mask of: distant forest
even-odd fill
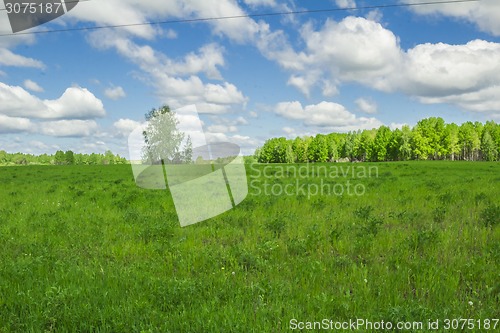
[[[37,155],[18,153],[8,153],[0,149],[0,165],[78,165],[98,165],[121,164],[128,164],[127,159],[114,154],[109,150],[102,154],[93,153],[91,154],[79,154],[69,150],[65,152],[60,150],[52,155],[44,154],[36,156]]]
[[[490,120],[485,124],[478,122],[467,122],[460,125],[452,123],[448,124],[441,118],[432,117],[420,121],[412,128],[408,126],[393,130],[386,126],[375,129],[344,133],[319,134],[315,136],[298,137],[294,139],[274,138],[267,140],[262,147],[256,150],[255,157],[260,163],[294,163],[346,161],[374,161],[439,160],[494,161],[500,161],[500,125]]]

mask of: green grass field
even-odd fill
[[[264,195],[265,183],[278,187],[299,182],[307,184],[334,183],[334,179],[315,174],[310,164],[307,177],[293,177],[289,170],[283,173],[280,165],[247,167],[249,179],[253,181],[248,198],[234,209],[204,222],[184,228],[180,228],[169,192],[140,189],[135,185],[130,166],[40,166],[0,168],[0,332],[273,332],[290,331],[290,320],[317,321],[327,318],[336,321],[363,318],[374,321],[422,321],[451,318],[500,319],[500,163],[432,162],[410,162],[406,163],[344,164],[344,167],[378,167],[378,176],[354,180],[365,187],[365,195]]]

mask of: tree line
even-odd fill
[[[287,139],[283,137],[269,139],[255,153],[255,158],[261,163],[294,163],[346,161],[371,161],[375,162],[388,161],[429,160],[500,161],[500,125],[490,120],[484,124],[480,122],[466,122],[460,125],[453,123],[447,124],[441,117],[432,117],[421,120],[412,128],[406,125],[399,129],[392,130],[386,126],[382,126],[377,129],[357,131],[346,133],[319,134],[315,136],[298,137],[294,139]]]
[[[73,151],[69,150],[65,152],[61,150],[52,155],[46,154],[38,155],[19,153],[8,153],[0,149],[0,165],[99,165],[122,164],[127,164],[129,163],[126,158],[120,157],[120,155],[115,155],[109,150],[102,154],[97,153],[85,154],[74,153]]]

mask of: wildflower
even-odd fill
[[[365,277],[364,281],[366,284],[368,282],[366,278]]]
[[[471,301],[468,302],[469,306],[473,306],[473,302]]]
[[[234,270],[232,273],[233,277],[235,274]]]

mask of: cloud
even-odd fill
[[[6,66],[21,67],[30,67],[42,69],[46,66],[41,62],[32,58],[25,57],[14,53],[9,50],[5,48],[0,48],[0,65]],[[6,37],[3,39],[7,39],[10,37]]]
[[[418,96],[431,97],[457,95],[481,90],[500,83],[500,78],[498,74],[500,70],[500,44],[479,40],[475,40],[463,45],[451,45],[442,43],[434,44],[422,44],[408,50],[403,74],[406,81],[403,85],[403,89]]]
[[[358,117],[345,109],[345,107],[339,104],[325,101],[318,104],[314,104],[303,107],[301,103],[297,101],[292,102],[283,102],[278,104],[275,111],[277,114],[285,118],[293,120],[300,120],[305,126],[324,127],[330,128],[339,131],[347,131],[361,129],[370,129],[381,126],[381,122],[374,118]]]
[[[45,151],[50,148],[48,145],[40,141],[36,140],[33,140],[29,141],[28,145],[37,149],[40,151]]]
[[[235,126],[231,126],[223,125],[218,124],[220,125],[212,125],[207,128],[208,130],[208,132],[215,133],[222,133],[237,132],[238,130],[239,129]]]
[[[76,6],[74,10],[63,16],[63,20],[71,22],[82,21],[92,22],[98,25],[122,25],[127,24],[140,23],[148,21],[147,17],[152,11],[156,9],[158,14],[167,12],[174,13],[175,4],[173,3],[168,6],[157,6],[151,1],[142,1],[138,2],[130,0],[106,0],[88,4]],[[125,26],[121,29],[132,35],[151,40],[160,32],[151,25],[141,25],[139,26]]]
[[[452,45],[443,43],[429,44],[421,44],[407,50],[401,49],[398,37],[379,23],[362,17],[349,16],[338,22],[329,19],[316,30],[312,23],[305,23],[301,30],[301,37],[305,45],[304,50],[294,51],[284,37],[276,48],[266,55],[276,61],[291,74],[287,84],[295,87],[308,97],[313,89],[320,89],[325,97],[337,94],[339,85],[353,82],[384,92],[402,92],[424,103],[450,103],[466,110],[480,112],[500,112],[498,100],[495,94],[500,83],[500,44],[481,40],[474,40],[462,45]],[[363,100],[357,100],[359,110],[370,113],[374,110]]]
[[[85,88],[75,87],[67,88],[60,98],[53,100],[42,100],[32,95],[21,87],[17,86],[10,86],[0,82],[0,99],[2,102],[0,105],[0,114],[15,117],[22,117],[44,119],[86,119],[100,117],[104,117],[106,113],[101,101]]]
[[[224,81],[219,84],[203,82],[198,74],[204,74],[211,79],[223,80],[218,68],[224,65],[223,50],[219,45],[213,43],[202,46],[196,53],[192,52],[179,60],[174,60],[146,45],[140,45],[114,31],[99,31],[92,33],[89,37],[89,42],[95,47],[103,49],[114,48],[120,54],[135,63],[145,73],[147,82],[153,85],[160,100],[175,109],[188,105],[195,104],[200,113],[222,114],[228,111],[230,106],[234,104],[245,104],[248,100],[236,86]]]
[[[431,6],[412,6],[410,10],[422,15],[442,15],[466,20],[476,25],[480,29],[495,36],[500,36],[500,2],[496,0],[480,0],[482,1],[464,3],[446,4],[434,4]],[[401,0],[402,3],[423,3],[428,2],[427,0]]]
[[[362,98],[360,98],[355,101],[355,103],[360,111],[364,113],[371,114],[376,114],[377,112],[377,106],[376,102],[372,101],[373,100]]]
[[[240,116],[235,120],[235,124],[238,125],[248,125],[249,123],[244,117]]]
[[[340,8],[356,8],[356,4],[354,0],[335,0],[336,5]]]
[[[320,26],[309,23],[303,25],[300,34],[303,50],[295,50],[291,45],[285,32],[281,30],[272,30],[270,25],[247,17],[236,20],[219,20],[207,22],[213,34],[224,37],[233,42],[255,45],[265,57],[275,61],[290,74],[287,84],[296,88],[308,97],[314,89],[319,89],[325,97],[339,94],[339,87],[344,83],[354,82],[385,92],[402,92],[424,103],[450,103],[471,111],[499,111],[493,91],[499,80],[493,76],[497,69],[493,62],[500,63],[497,50],[479,45],[422,44],[408,50],[401,49],[398,37],[379,23],[380,13],[373,12],[365,18],[350,16],[338,21],[330,19]],[[180,58],[173,59],[147,45],[140,45],[137,37],[149,40],[164,37],[172,33],[153,26],[145,26],[114,30],[96,31],[88,36],[92,46],[104,49],[113,48],[119,53],[139,66],[163,103],[176,107],[193,104],[208,113],[217,114],[228,112],[232,104],[244,104],[249,100],[233,84],[224,81],[219,68],[225,66],[224,49],[216,43],[208,44]],[[153,0],[136,1],[132,0],[108,0],[96,16],[95,6],[79,6],[63,18],[68,21],[75,20],[91,21],[97,24],[121,24],[125,22],[142,22],[157,18],[198,18],[230,16],[246,14],[245,10],[232,0],[212,0],[172,1],[168,7]],[[426,6],[411,6],[412,10],[422,14],[440,14],[464,19],[477,24],[481,29],[500,36],[500,2],[493,0],[484,0],[476,3]],[[488,62],[467,63],[463,61],[445,63],[446,56],[459,60],[467,48],[471,49],[470,58],[477,57]],[[277,6],[274,0],[245,0],[245,4],[251,8],[258,6]],[[337,5],[344,8],[356,6],[356,2],[352,0],[335,0]],[[219,84],[205,83],[202,75],[209,79],[223,81]],[[488,64],[492,66],[489,74],[482,71]],[[475,82],[474,71],[484,77]],[[427,67],[421,72],[419,66],[423,60]],[[467,74],[462,77],[458,74],[465,70]],[[441,85],[437,78],[444,78]]]
[[[390,87],[385,77],[394,72],[401,60],[401,52],[398,38],[390,31],[386,29],[379,23],[359,17],[348,17],[337,23],[329,19],[325,23],[321,30],[314,31],[312,24],[306,24],[302,30],[302,36],[307,45],[308,58],[310,62],[316,64],[319,69],[324,68],[329,70],[331,77],[337,78],[342,81],[363,83],[385,91]]]
[[[405,126],[408,126],[408,124],[404,123],[394,123],[394,122],[389,125],[389,126],[391,130],[401,129],[400,130]]]
[[[246,103],[247,99],[238,89],[235,85],[226,82],[221,85],[209,84],[205,85],[205,89],[204,94],[205,100],[209,103],[226,105],[235,104],[241,104]]]
[[[176,31],[172,29],[168,29],[165,33],[165,36],[169,39],[175,39],[179,36],[178,35]]]
[[[25,88],[34,92],[42,92],[45,90],[35,82],[31,80],[27,79],[29,80],[25,80],[23,84]]]
[[[55,100],[42,100],[32,95],[21,87],[15,86],[9,86],[0,82],[0,100],[2,100],[2,104],[0,104],[0,133],[13,133],[26,132],[58,137],[82,137],[91,135],[97,133],[98,125],[94,120],[90,120],[87,118],[100,117],[105,115],[102,103],[96,97],[87,90],[83,88],[75,87],[68,88],[62,96]]]
[[[113,126],[118,132],[120,136],[125,137],[129,135],[132,131],[141,125],[141,123],[140,122],[129,119],[120,119],[114,123]]]
[[[282,128],[282,130],[285,134],[287,138],[292,139],[298,137],[297,133],[295,129],[287,126],[286,126]]]
[[[198,18],[215,17],[242,16],[246,14],[244,10],[240,8],[235,1],[227,0],[201,0],[197,1],[184,2],[184,17],[200,17]],[[209,25],[212,26],[212,31],[214,34],[227,37],[233,41],[240,43],[243,43],[253,41],[256,35],[260,30],[259,24],[250,18],[243,17],[236,20],[217,20],[209,21]]]
[[[213,123],[207,127],[207,131],[213,134],[222,133],[234,133],[239,131],[238,126],[248,125],[248,121],[243,117],[239,116],[235,119],[230,119],[226,117],[220,116],[215,115],[210,117]]]
[[[36,115],[40,110],[45,111],[47,110],[47,106],[39,99],[28,92],[21,87],[15,86],[10,86],[0,82],[0,99],[2,102],[0,105],[0,113],[8,116],[29,117]]]
[[[420,97],[419,99],[422,103],[429,104],[437,104],[444,103],[453,104],[470,111],[490,113],[495,112],[500,116],[500,101],[498,97],[500,94],[500,86],[493,86],[478,91],[466,92],[461,94],[435,97]],[[494,117],[494,114],[490,115]]]
[[[288,85],[293,86],[301,92],[306,96],[309,97],[311,88],[317,81],[318,77],[317,72],[313,71],[310,72],[303,76],[299,75],[292,75],[289,79],[287,83]],[[334,94],[338,90],[334,89],[330,92]]]
[[[393,80],[394,88],[399,90],[411,96],[417,97],[422,103],[431,104],[446,103],[456,105],[466,110],[474,112],[481,112],[500,113],[500,104],[498,97],[500,90],[500,78],[498,74],[500,70],[500,44],[479,40],[474,40],[462,45],[453,45],[441,43],[435,44],[421,44],[406,52],[404,65],[399,76],[394,76]]]
[[[244,0],[244,3],[251,7],[256,7],[263,6],[272,7],[276,6],[276,4],[275,0]]]
[[[308,97],[312,89],[320,88],[324,96],[332,96],[338,94],[338,86],[343,82],[355,82],[370,86],[380,90],[389,91],[391,87],[388,76],[399,69],[402,59],[402,52],[399,46],[399,40],[392,32],[384,28],[380,23],[360,17],[349,16],[338,22],[328,19],[317,31],[311,22],[303,25],[300,31],[300,35],[305,47],[302,51],[296,51],[292,48],[283,31],[268,33],[260,42],[259,47],[265,56],[272,60],[277,61],[280,66],[292,73],[287,84],[295,87]]]
[[[116,86],[118,87],[112,87],[105,89],[104,93],[109,99],[116,100],[126,97],[126,94],[124,90],[121,86]]]
[[[248,155],[253,154],[256,147],[262,144],[262,143],[248,136],[238,134],[230,135],[226,133],[222,133],[220,132],[216,133],[206,132],[206,139],[208,143],[223,142],[230,142],[236,144],[240,147],[242,153]]]
[[[183,1],[179,0],[169,1],[168,7],[156,0],[108,0],[98,4],[89,4],[78,6],[63,17],[67,21],[83,21],[92,22],[98,25],[120,25],[145,22],[168,18],[169,19],[202,18],[234,16],[245,15],[245,11],[233,0],[201,0]],[[211,27],[214,34],[227,37],[234,41],[241,43],[252,40],[259,29],[259,24],[249,18],[243,18],[236,20],[213,20],[206,23]],[[139,26],[128,26],[121,28],[125,33],[132,36],[151,40],[156,37],[164,34],[161,28],[151,25],[143,25]]]
[[[105,117],[106,113],[102,102],[89,91],[87,89],[78,87],[67,88],[60,98],[56,100],[44,100],[44,104],[48,106],[49,111],[47,116],[43,118],[61,118],[84,119]]]
[[[84,137],[89,136],[95,133],[98,129],[97,123],[93,120],[61,120],[57,121],[43,122],[38,125],[39,129],[38,131],[42,134],[49,136],[62,137]]]
[[[12,31],[10,25],[7,13],[5,10],[0,10],[0,34],[9,34],[9,36],[3,37],[0,38],[0,66],[27,67],[42,69],[46,67],[41,61],[13,53],[12,49],[19,45],[30,45],[34,43],[36,39],[34,34],[19,34],[11,35]]]
[[[215,43],[211,43],[203,46],[199,49],[198,54],[192,52],[185,56],[184,60],[180,62],[175,62],[169,59],[168,59],[164,65],[171,75],[188,75],[200,73],[205,73],[209,79],[213,79],[222,80],[222,76],[217,67],[220,66],[224,66],[225,63],[223,55],[223,48]]]
[[[29,119],[25,118],[15,117],[11,117],[0,114],[0,133],[4,134],[8,133],[29,132],[34,129],[34,125]]]

